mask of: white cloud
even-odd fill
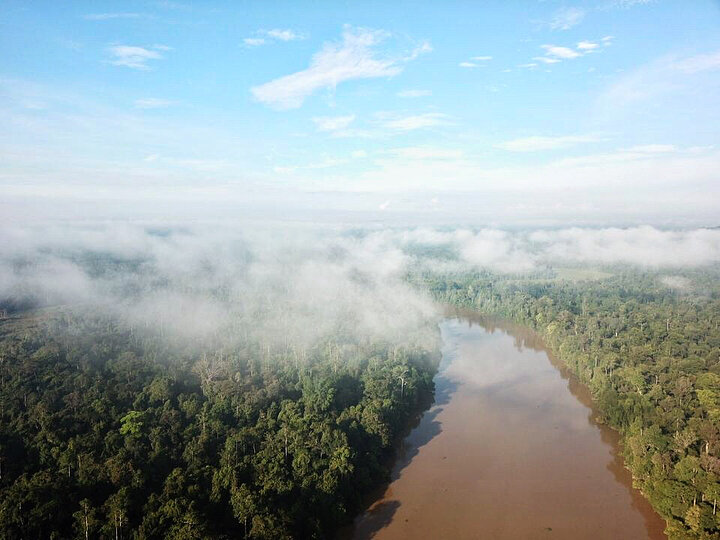
[[[266,42],[264,38],[244,38],[243,41],[245,45],[252,47],[263,45]]]
[[[141,70],[149,70],[150,68],[147,64],[148,61],[162,59],[163,57],[156,49],[167,50],[164,46],[155,46],[151,49],[137,46],[117,45],[109,48],[109,52],[113,58],[110,62],[111,64]]]
[[[312,119],[319,131],[328,132],[333,132],[346,129],[355,119],[355,115],[349,115],[345,116],[325,117],[317,117]]]
[[[546,55],[560,59],[573,59],[578,57],[582,55],[582,53],[576,51],[571,48],[553,45],[542,45],[541,47],[546,50]]]
[[[532,59],[546,64],[552,64],[560,62],[560,60],[556,58],[546,57],[535,57]],[[535,65],[537,64],[533,64],[531,65]]]
[[[694,225],[715,224],[720,211],[720,186],[717,182],[717,172],[720,168],[720,151],[693,153],[688,150],[681,152],[647,153],[620,151],[551,160],[543,163],[517,164],[489,168],[484,160],[468,156],[438,158],[422,155],[422,151],[388,152],[378,155],[363,170],[355,172],[334,171],[327,175],[309,175],[301,179],[303,188],[311,192],[330,189],[354,193],[374,194],[387,193],[387,199],[400,192],[404,201],[420,201],[425,204],[428,196],[442,196],[447,218],[456,221],[464,217],[479,222],[557,225],[576,223],[600,225],[610,223],[652,223]]]
[[[408,115],[392,112],[378,112],[373,115],[373,119],[368,122],[366,127],[356,128],[351,126],[355,119],[354,115],[331,117],[317,117],[313,119],[318,131],[329,132],[334,138],[351,138],[381,139],[395,136],[412,131],[450,124],[448,115],[440,113],[427,113]]]
[[[587,51],[591,51],[596,49],[600,46],[596,43],[587,41],[582,41],[577,44],[577,48],[580,50]]]
[[[542,45],[541,48],[545,50],[545,56],[534,57],[532,60],[546,64],[553,64],[561,62],[563,60],[574,59],[588,53],[592,52],[598,45],[591,42],[583,41],[578,44],[578,50],[567,47],[548,44]],[[535,67],[531,66],[525,65],[521,67]]]
[[[413,98],[424,97],[432,95],[432,91],[428,90],[423,90],[414,89],[408,90],[401,91],[396,94],[398,97],[405,98]]]
[[[497,271],[514,273],[531,270],[534,266],[532,256],[519,248],[517,238],[504,231],[489,229],[484,229],[473,234],[469,231],[460,230],[455,232],[453,240],[458,243],[461,258],[466,262],[474,266],[489,268]]]
[[[580,135],[576,136],[561,136],[557,137],[535,136],[517,139],[496,144],[495,147],[515,152],[530,152],[566,148],[584,143],[596,142],[602,139],[592,135]]]
[[[587,263],[615,264],[620,263],[631,264],[646,267],[691,267],[715,264],[720,261],[720,231],[705,229],[682,231],[664,231],[652,227],[644,226],[629,229],[609,228],[596,230],[575,228],[556,231],[540,231],[532,233],[529,237],[530,241],[538,246],[540,252],[545,259],[550,260],[556,259]]]
[[[88,303],[103,313],[119,316],[140,327],[162,328],[173,339],[197,340],[230,333],[239,320],[252,320],[251,336],[261,336],[265,345],[286,351],[288,341],[311,348],[318,340],[341,333],[349,339],[377,340],[395,345],[426,346],[421,338],[439,315],[430,298],[407,284],[406,273],[414,268],[465,270],[472,268],[488,268],[499,272],[517,273],[545,266],[573,263],[628,264],[669,270],[657,280],[665,285],[686,287],[688,283],[678,278],[676,270],[720,263],[720,231],[707,229],[663,230],[650,227],[611,228],[575,228],[514,232],[490,228],[476,230],[421,227],[412,229],[392,227],[357,232],[357,228],[255,223],[183,223],[166,227],[166,234],[157,235],[150,224],[125,221],[83,222],[10,225],[0,229],[0,295],[12,298],[27,290],[37,299],[69,304]],[[90,272],[78,254],[101,251],[119,259],[143,261],[144,272]],[[445,263],[409,254],[420,246],[449,247],[459,258]],[[368,199],[374,211],[392,211],[402,203],[394,196],[373,196]],[[30,263],[17,268],[18,258]],[[144,292],[128,295],[127,290]]]
[[[538,64],[533,62],[529,62],[531,63],[520,64],[516,67],[523,68],[534,68],[538,66]]]
[[[171,106],[177,103],[176,101],[158,98],[142,98],[134,101],[134,105],[136,108],[145,109],[163,108]]]
[[[586,13],[581,8],[565,8],[558,11],[549,23],[550,28],[554,30],[567,30],[579,24],[583,19]]]
[[[267,105],[280,109],[287,109],[300,107],[306,98],[322,88],[334,90],[338,84],[351,80],[394,76],[402,71],[401,63],[413,58],[429,48],[424,45],[408,57],[403,59],[386,57],[378,59],[374,48],[388,36],[386,32],[364,29],[355,29],[345,26],[342,43],[328,43],[319,52],[314,55],[307,69],[276,79],[264,84],[253,87],[251,91],[256,100]]]
[[[288,29],[273,29],[264,33],[269,37],[282,41],[288,41],[299,40],[304,39],[304,36],[295,32],[295,31]]]
[[[451,246],[455,247],[463,263],[502,272],[513,273],[528,271],[542,265],[560,265],[568,263],[597,264],[628,264],[642,267],[665,268],[697,267],[717,263],[720,259],[720,231],[707,229],[677,230],[662,230],[647,226],[625,228],[565,228],[557,230],[541,230],[526,232],[511,232],[495,229],[482,229],[476,232],[465,229],[446,231],[431,229],[418,229],[384,234],[392,243],[404,247],[410,245]],[[670,287],[687,286],[687,282],[672,275],[660,280]]]
[[[405,61],[410,61],[415,59],[422,54],[428,53],[433,51],[433,47],[431,45],[428,41],[423,41],[419,46],[415,47],[411,53],[407,56],[402,59]]]
[[[691,153],[697,154],[707,152],[713,150],[715,147],[715,145],[703,145],[701,146],[695,146],[687,147],[685,150],[686,152]]]
[[[260,30],[254,33],[256,37],[249,37],[243,39],[244,44],[249,47],[255,47],[269,43],[279,41],[287,42],[306,39],[306,35],[302,34],[290,29],[273,29],[269,30]]]
[[[468,68],[484,67],[488,61],[492,60],[492,56],[476,56],[470,58],[470,61],[464,61],[459,63],[459,67]]]
[[[388,119],[382,121],[383,127],[395,131],[410,131],[435,126],[448,124],[448,116],[441,113],[423,113],[425,114],[414,115]]]
[[[155,324],[192,340],[228,331],[239,319],[253,319],[253,328],[268,346],[285,347],[289,339],[308,347],[321,338],[338,334],[359,339],[425,346],[421,333],[437,314],[429,297],[418,293],[403,280],[410,258],[379,235],[358,236],[345,234],[345,230],[331,231],[319,227],[246,225],[211,226],[186,222],[183,227],[167,226],[167,234],[157,235],[141,224],[124,222],[110,225],[104,223],[11,227],[0,228],[0,296],[13,298],[22,291],[31,291],[38,298],[65,303],[94,303],[100,312],[127,317],[126,321],[147,326]],[[98,250],[125,258],[147,261],[147,273],[117,272],[94,275],[73,255]],[[12,266],[20,255],[32,263],[20,270]],[[119,293],[131,289],[145,292],[138,296]],[[221,289],[225,292],[222,299],[211,293]],[[383,200],[375,197],[373,207]]]

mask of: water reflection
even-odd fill
[[[611,538],[663,538],[664,523],[631,485],[631,478],[618,453],[618,434],[596,422],[587,390],[549,355],[541,339],[529,330],[494,319],[453,312],[441,325],[444,343],[443,357],[436,379],[436,402],[404,441],[392,474],[392,481],[382,496],[356,521],[352,534],[355,538]]]

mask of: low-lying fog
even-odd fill
[[[253,326],[265,336],[309,343],[318,337],[342,330],[369,338],[404,342],[439,313],[429,296],[408,284],[406,275],[413,271],[454,272],[481,268],[500,273],[528,273],[555,265],[629,265],[663,272],[658,281],[671,288],[688,288],[688,281],[674,272],[720,263],[720,229],[662,230],[651,227],[587,229],[577,228],[512,232],[495,229],[363,229],[278,225],[249,226],[217,225],[159,226],[129,223],[38,225],[3,229],[0,233],[0,301],[10,309],[33,305],[88,304],[128,317],[132,323],[160,324],[185,336],[202,336],[231,326],[240,318],[252,318]]]

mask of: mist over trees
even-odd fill
[[[297,339],[308,339],[327,331],[343,314],[356,316],[357,331],[401,334],[435,309],[425,294],[409,288],[403,277],[409,271],[459,272],[482,269],[511,274],[535,273],[548,267],[624,265],[665,271],[672,277],[672,270],[706,267],[720,262],[720,229],[663,230],[651,227],[509,231],[496,229],[358,228],[278,224],[222,224],[204,223],[165,225],[120,222],[55,223],[3,228],[0,232],[0,299],[7,307],[82,303],[121,315],[136,323],[173,325],[180,333],[211,334],[239,316],[266,314],[275,327],[286,316],[282,324],[294,325],[297,313],[314,318],[313,329],[284,327]],[[318,330],[309,338],[309,330]]]
[[[235,337],[204,348],[175,346],[155,334],[131,329],[109,316],[53,311],[3,322],[0,342],[2,422],[0,429],[0,529],[5,538],[115,538],[326,537],[359,506],[363,494],[386,478],[391,446],[410,418],[431,399],[432,376],[437,360],[435,351],[331,336],[307,348],[290,343],[285,347]]]
[[[439,350],[437,324],[445,302],[503,315],[537,328],[560,358],[590,387],[606,422],[624,434],[626,460],[643,492],[669,524],[673,538],[717,538],[718,428],[716,374],[720,349],[717,265],[720,260],[719,229],[663,230],[653,228],[508,231],[493,229],[355,228],[273,225],[247,227],[198,224],[171,227],[128,223],[65,224],[2,229],[0,263],[0,529],[7,538],[249,538],[330,537],[362,507],[363,496],[386,480],[394,446],[413,418],[430,404]]]
[[[109,538],[328,537],[360,507],[363,495],[386,479],[393,445],[412,417],[431,402],[433,373],[438,360],[437,307],[403,280],[404,255],[351,234],[306,235],[300,230],[262,233],[248,240],[238,232],[100,226],[42,231],[36,236],[23,231],[3,254],[3,307],[9,315],[3,320],[1,341],[0,524],[4,536],[20,538],[104,537]]]

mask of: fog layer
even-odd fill
[[[131,324],[159,325],[162,330],[195,337],[241,327],[240,321],[249,321],[265,337],[308,344],[325,335],[348,333],[355,337],[409,343],[438,313],[428,295],[410,286],[405,279],[408,272],[422,270],[437,272],[483,269],[504,273],[522,273],[552,265],[572,264],[607,265],[620,264],[672,271],[720,263],[720,229],[662,230],[650,227],[546,230],[511,232],[494,229],[432,229],[428,228],[364,230],[291,226],[219,226],[203,225],[161,227],[129,223],[62,224],[6,229],[0,232],[0,299],[11,309],[30,305],[87,304],[128,318]],[[677,278],[665,284],[677,288]]]

